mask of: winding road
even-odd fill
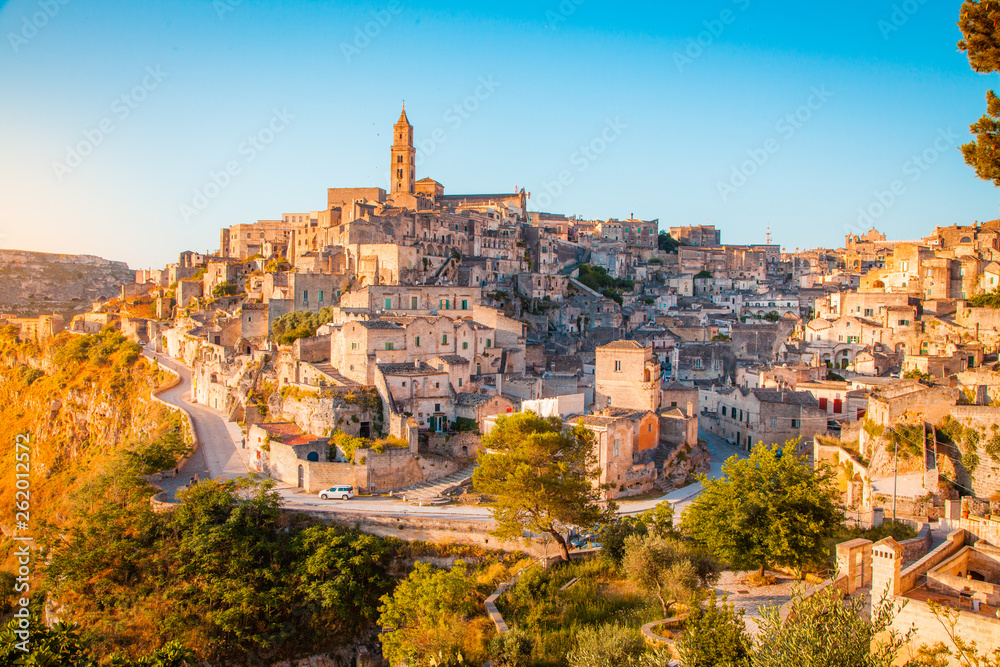
[[[240,447],[244,436],[238,424],[228,421],[222,412],[191,401],[191,369],[167,355],[146,350],[145,356],[180,376],[181,383],[159,395],[162,400],[186,411],[191,417],[200,445],[175,478],[163,480],[157,484],[169,494],[170,500],[196,476],[200,479],[231,479],[250,475],[248,451]],[[489,508],[458,505],[418,507],[397,499],[381,497],[368,498],[359,497],[346,502],[323,500],[298,488],[278,482],[276,488],[286,508],[323,512],[338,512],[395,517],[430,518],[461,521],[491,521]],[[632,514],[645,511],[664,501],[674,503],[676,521],[683,510],[702,490],[701,483],[695,483],[652,500],[620,502],[619,514]],[[722,463],[732,455],[747,456],[744,452],[713,435],[701,431],[700,436],[706,442],[711,455],[710,477],[720,477]]]

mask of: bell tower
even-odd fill
[[[394,127],[394,139],[391,151],[391,194],[403,193],[415,194],[415,154],[413,128],[405,114],[405,102],[401,115]]]

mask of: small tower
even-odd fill
[[[391,151],[391,194],[403,193],[415,194],[415,153],[413,128],[406,115],[404,103],[400,118],[394,127],[393,135],[394,139]]]

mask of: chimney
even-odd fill
[[[687,411],[686,416],[690,418],[694,416],[693,412],[694,410],[694,402],[692,401],[688,401],[687,406]]]

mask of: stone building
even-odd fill
[[[810,393],[775,389],[746,389],[730,387],[716,390],[718,404],[717,413],[707,415],[702,425],[708,430],[747,450],[758,444],[783,444],[790,440],[801,439],[800,447],[810,443],[812,438],[827,431],[827,411],[820,409],[816,400]]]
[[[658,474],[653,456],[660,439],[658,419],[654,412],[616,408],[608,408],[594,414],[573,419],[572,423],[584,425],[594,436],[594,444],[601,473],[598,484],[609,485],[605,498],[611,499],[643,493],[652,489]]]
[[[658,411],[660,404],[660,363],[654,356],[652,347],[642,345],[634,341],[620,340],[596,349],[595,388],[595,404],[597,408],[614,407],[641,410]]]

